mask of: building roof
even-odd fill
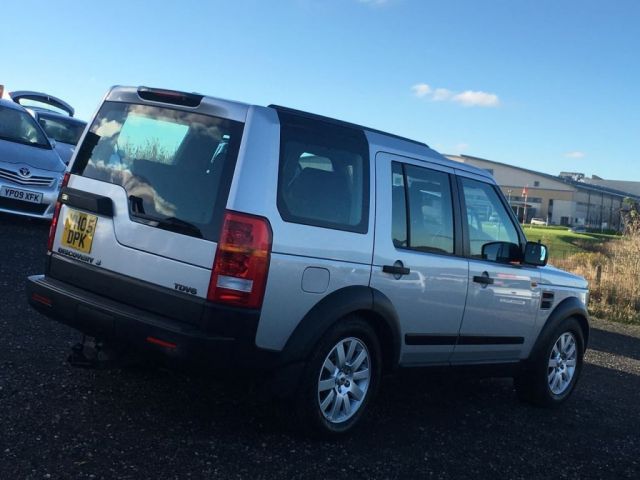
[[[603,179],[598,177],[592,176],[592,178],[586,178],[582,181],[592,185],[596,185],[602,187],[611,188],[622,191],[628,192],[637,196],[640,196],[640,182],[636,181],[612,180]]]
[[[564,183],[578,189],[592,192],[601,193],[622,197],[631,197],[640,201],[640,195],[636,193],[584,182],[585,181],[577,181],[567,177],[561,177],[509,164],[472,156],[460,154],[461,155],[446,155],[446,157],[455,160],[456,157],[462,159],[477,160],[522,171],[558,182]]]

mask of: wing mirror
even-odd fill
[[[493,242],[487,243],[482,246],[482,258],[486,260],[501,263],[522,262],[522,253],[519,245],[512,243],[499,241],[497,242]]]
[[[546,245],[536,242],[527,242],[525,246],[525,250],[524,254],[523,263],[530,265],[541,266],[546,266],[548,259],[548,249]]]
[[[546,245],[536,242],[527,242],[524,251],[524,255],[519,245],[512,243],[511,242],[492,242],[484,244],[482,248],[482,258],[486,260],[501,263],[521,263],[536,266],[546,266],[548,258],[548,250]]]

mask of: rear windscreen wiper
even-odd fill
[[[198,238],[203,238],[202,232],[199,228],[192,224],[183,220],[179,219],[175,217],[169,217],[161,219],[155,219],[158,223],[157,227],[179,233],[185,233],[189,235],[194,236]]]
[[[132,211],[131,215],[136,218],[144,220],[146,224],[159,228],[185,234],[199,238],[203,238],[202,232],[199,228],[192,224],[183,220],[173,217],[160,218],[150,215],[134,211]]]

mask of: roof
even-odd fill
[[[71,123],[79,125],[85,125],[88,123],[85,121],[77,118],[51,111],[52,110],[43,109],[32,107],[25,107],[29,110],[35,111],[38,117],[53,118],[58,119],[68,124]]]
[[[458,162],[454,162],[438,152],[432,149],[425,143],[411,139],[387,132],[321,115],[272,104],[267,106],[277,111],[315,120],[326,122],[336,125],[361,130],[368,134],[369,139],[376,137],[376,135],[385,137],[389,143],[393,142],[392,147],[408,155],[416,155],[430,158],[429,161],[434,161],[444,166],[464,171],[485,177],[493,179],[491,175],[484,170],[472,165],[462,164]]]
[[[386,132],[329,117],[276,105],[269,105],[268,108],[281,112],[351,128],[362,130],[370,137],[381,136],[385,138],[384,146],[394,149],[397,153],[420,158],[448,167],[482,176],[492,180],[493,178],[489,173],[472,165],[467,165],[452,161],[430,148],[424,143]],[[244,103],[217,98],[206,95],[145,87],[115,86],[105,95],[105,100],[122,101],[135,103],[139,101],[141,92],[145,94],[145,99],[151,102],[160,101],[152,95],[172,96],[179,95],[197,102],[198,109],[203,113],[219,116],[242,122],[246,121],[247,112],[252,105]],[[261,106],[253,106],[259,108],[266,108]]]
[[[421,146],[428,147],[428,144],[397,135],[356,124],[308,112],[272,104],[267,107],[286,113],[288,113],[304,117],[311,119],[318,120],[346,127],[359,129],[381,134],[405,141],[413,143]]]
[[[621,197],[632,197],[640,200],[638,196],[632,193],[615,189],[573,180],[569,178],[557,176],[517,166],[483,158],[460,154],[461,155],[451,155],[447,157],[452,157],[456,156],[462,158],[466,158],[472,160],[477,160],[486,162],[515,169],[543,177],[544,178],[569,185],[579,189],[600,193],[604,193]]]
[[[598,178],[585,178],[582,180],[586,183],[599,186],[601,187],[610,188],[631,193],[637,196],[640,196],[640,182],[638,181],[614,180],[610,180]]]
[[[0,99],[0,106],[7,108],[9,108],[21,111],[25,111],[24,107],[23,107],[16,103],[10,100],[4,99]]]

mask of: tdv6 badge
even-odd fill
[[[174,289],[181,292],[186,293],[193,295],[197,295],[197,289],[193,287],[184,285],[178,283],[174,283]]]

